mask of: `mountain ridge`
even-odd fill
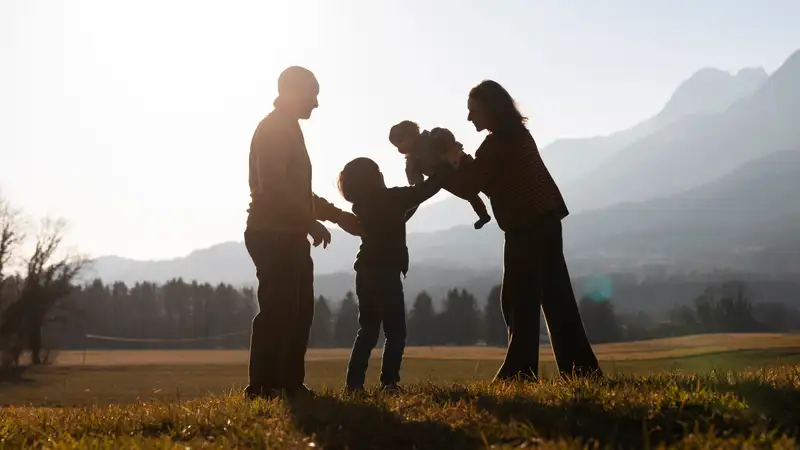
[[[541,149],[541,155],[552,176],[559,185],[566,187],[564,195],[571,209],[578,210],[583,208],[580,201],[574,202],[569,192],[569,185],[578,181],[628,146],[685,118],[700,116],[722,112],[754,92],[770,78],[764,67],[745,67],[733,73],[714,68],[702,68],[680,83],[657,113],[625,129],[605,135],[589,137],[561,138]],[[429,205],[423,205],[409,224],[409,231],[421,232],[447,229],[469,220],[474,214],[468,204],[460,199],[451,197]]]

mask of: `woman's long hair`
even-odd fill
[[[484,109],[490,120],[489,129],[492,133],[501,135],[508,134],[512,134],[520,131],[527,130],[526,125],[528,119],[518,109],[515,101],[505,88],[498,83],[492,80],[484,80],[470,90],[469,97],[475,101],[479,102]]]

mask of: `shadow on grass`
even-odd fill
[[[768,421],[770,429],[792,437],[800,437],[800,390],[791,387],[777,386],[758,380],[746,380],[735,383],[727,382],[716,382],[711,385],[712,390],[722,393],[733,394],[745,402],[750,413],[761,417]]]
[[[4,367],[0,368],[0,388],[4,385],[10,385],[34,383],[33,379],[25,377],[24,374],[28,368],[28,366],[12,366],[8,367]]]
[[[436,402],[464,402],[470,404],[504,424],[519,423],[518,430],[511,436],[507,429],[497,436],[491,435],[491,431],[484,433],[489,441],[529,440],[533,436],[543,440],[578,439],[586,443],[596,442],[602,447],[610,446],[614,448],[644,448],[651,446],[675,444],[696,432],[702,433],[711,432],[720,437],[738,436],[746,439],[756,432],[778,431],[793,436],[790,429],[785,426],[777,430],[761,416],[736,413],[731,413],[715,403],[679,402],[654,410],[648,408],[618,405],[608,408],[597,400],[576,395],[555,404],[539,402],[534,398],[522,396],[514,397],[499,397],[484,393],[475,393],[463,388],[454,388],[432,394]],[[766,405],[776,405],[775,397],[787,394],[776,390],[758,392],[758,398]],[[794,411],[794,415],[783,418],[795,417],[800,406],[797,396],[799,392],[795,392],[784,400],[783,404]]]
[[[287,405],[296,428],[314,439],[318,446],[327,449],[459,449],[483,447],[483,443],[469,437],[462,431],[440,422],[404,420],[398,413],[391,411],[380,400],[351,398],[338,398],[330,396],[318,396],[314,398],[292,402]]]

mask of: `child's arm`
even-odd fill
[[[425,180],[421,183],[416,185],[404,187],[396,187],[390,189],[391,194],[390,201],[402,209],[406,211],[406,221],[415,213],[418,206],[439,192],[442,187],[442,178],[438,176],[434,175]]]

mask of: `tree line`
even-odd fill
[[[100,280],[76,287],[50,310],[42,335],[49,347],[64,349],[248,348],[249,328],[257,309],[254,289],[238,288],[231,285],[188,282],[178,278],[161,285],[145,282],[128,286],[120,282],[105,284]],[[745,283],[730,282],[709,287],[692,305],[675,308],[660,317],[642,313],[626,315],[616,314],[612,299],[585,297],[578,303],[587,333],[593,343],[612,342],[715,332],[780,332],[800,329],[800,312],[780,303],[754,303],[748,296]],[[495,286],[482,308],[474,295],[463,289],[452,289],[446,293],[440,308],[435,308],[434,299],[425,292],[420,292],[407,310],[408,346],[475,345],[506,346],[507,332],[500,305],[500,286]],[[316,299],[309,346],[319,348],[345,348],[351,346],[358,327],[358,299],[350,292],[337,303],[321,296]],[[542,317],[540,327],[543,338],[548,334]]]
[[[77,283],[77,278],[89,260],[60,253],[64,221],[44,220],[35,231],[30,254],[24,255],[21,250],[27,237],[18,212],[0,198],[0,357],[0,369],[17,363],[24,350],[35,365],[47,359],[43,352],[48,349],[203,348],[247,348],[250,324],[258,309],[254,290],[225,284],[212,285],[178,278],[162,284],[142,282],[129,286],[121,282],[107,284],[98,279],[87,283]],[[691,305],[676,307],[663,314],[616,314],[613,299],[595,295],[582,298],[579,305],[587,333],[593,343],[610,342],[717,332],[786,332],[800,329],[800,314],[796,308],[777,302],[754,302],[745,282],[713,282]],[[407,310],[408,346],[454,345],[507,345],[507,333],[501,310],[500,287],[495,286],[481,306],[474,295],[463,289],[450,289],[438,303],[426,292],[420,292]],[[351,347],[358,325],[357,300],[351,291],[338,303],[322,297],[316,299],[310,347]],[[540,329],[546,338],[546,325],[541,318]]]

